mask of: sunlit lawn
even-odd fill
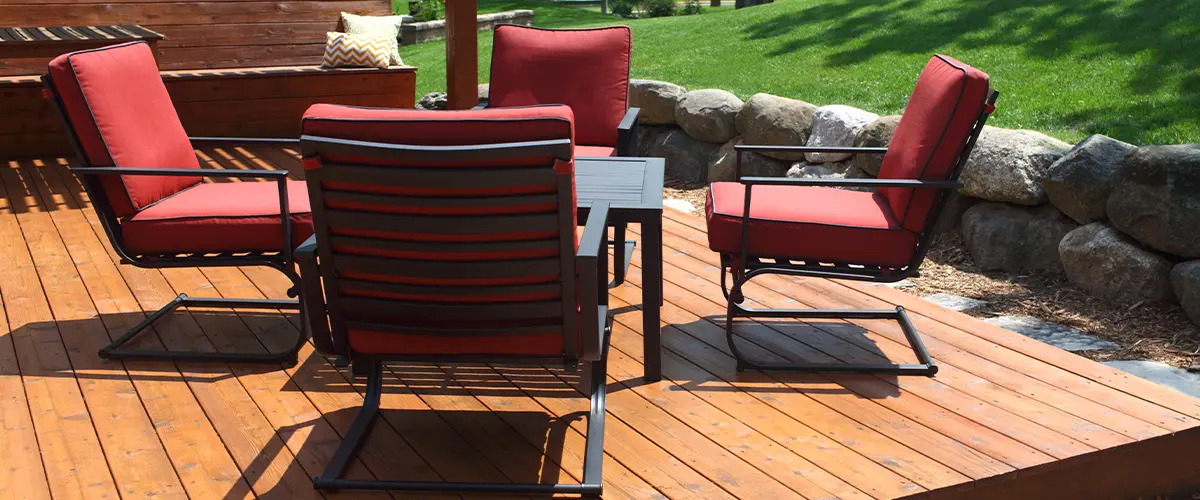
[[[633,77],[671,81],[692,88],[723,88],[744,98],[761,91],[822,104],[850,104],[882,114],[900,112],[922,66],[932,53],[947,53],[988,72],[1002,99],[991,123],[999,126],[1036,129],[1072,141],[1094,132],[1141,144],[1200,142],[1200,0],[778,0],[773,4],[737,11],[725,9],[696,16],[622,21],[591,11],[530,0],[480,0],[481,12],[534,8],[536,25],[547,27],[591,26],[624,23],[634,27]],[[401,48],[406,62],[419,67],[418,95],[444,88],[444,42]],[[480,34],[481,83],[486,81],[492,40],[485,32]]]

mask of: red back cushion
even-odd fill
[[[63,54],[48,64],[54,92],[60,97],[70,124],[79,141],[88,166],[109,166],[139,168],[200,168],[195,153],[175,111],[149,47],[143,41]],[[200,182],[201,177],[112,176],[101,181],[116,216],[124,216]]]
[[[489,92],[489,107],[525,106],[541,104],[564,104],[572,108],[576,121],[578,144],[617,147],[617,128],[628,108],[628,92],[631,51],[631,33],[628,27],[618,26],[593,29],[552,30],[501,24],[495,30]]]
[[[946,56],[936,55],[927,64],[921,74],[886,153],[878,178],[885,179],[949,180],[955,175],[954,166],[968,139],[974,124],[984,106],[989,90],[989,78],[987,74]],[[883,188],[879,191],[886,197],[896,218],[910,231],[921,232],[938,193],[932,189]]]
[[[414,271],[414,262],[481,264],[504,267],[523,260],[573,259],[573,255],[559,255],[565,237],[575,244],[574,222],[568,235],[555,228],[503,228],[503,224],[470,232],[442,231],[456,219],[480,216],[530,216],[555,218],[574,214],[574,184],[570,181],[569,207],[556,202],[562,177],[573,180],[573,161],[559,161],[550,157],[528,157],[447,162],[433,159],[418,162],[400,157],[385,160],[363,156],[327,153],[303,160],[308,172],[316,225],[327,230],[333,267],[338,269],[338,283],[326,291],[342,300],[369,299],[425,304],[505,303],[514,305],[561,300],[559,268],[530,274],[515,271],[492,277],[464,277],[455,271],[444,274]],[[319,104],[306,111],[302,127],[304,135],[406,145],[478,145],[573,138],[572,110],[564,105],[458,111],[432,111],[364,108]],[[555,315],[513,318],[507,326],[464,316],[440,321],[401,312],[342,310],[335,320],[347,322],[348,342],[355,351],[379,354],[562,354],[562,332],[503,337],[475,337],[395,334],[353,327],[354,321],[434,328],[479,328],[501,326],[540,328],[562,324],[561,307]],[[536,182],[493,186],[479,179],[494,168],[541,171],[554,169]],[[433,217],[441,221],[436,225],[395,223],[337,222],[335,211],[359,214]],[[461,178],[474,178],[474,186],[452,183],[437,186],[406,184],[411,175],[442,169],[459,169]],[[395,169],[403,175],[384,180],[380,172],[356,174],[374,180],[372,184],[344,177],[365,166]],[[403,265],[394,267],[353,264],[363,258],[400,261]],[[452,290],[471,289],[470,295],[453,294]],[[512,290],[525,284],[534,286],[520,293]]]

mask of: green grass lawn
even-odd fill
[[[1001,97],[992,125],[1040,130],[1071,142],[1096,132],[1139,144],[1200,142],[1200,0],[778,0],[773,4],[738,11],[723,9],[698,16],[621,21],[589,10],[569,8],[534,0],[480,0],[480,10],[489,12],[525,8],[536,9],[535,24],[545,27],[591,26],[624,23],[634,28],[633,77],[672,81],[690,88],[723,88],[745,98],[761,91],[819,104],[849,104],[882,114],[900,113],[924,62],[935,52],[951,55],[988,72]],[[406,63],[419,66],[418,95],[444,88],[444,42],[401,48]],[[481,82],[486,82],[491,46],[490,35],[480,33]]]

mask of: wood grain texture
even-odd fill
[[[636,252],[625,284],[610,293],[615,319],[611,350],[605,456],[605,498],[880,498],[1054,498],[1147,497],[1196,489],[1200,468],[1193,458],[1200,435],[1192,398],[1121,379],[1070,353],[1041,349],[1010,332],[984,329],[973,319],[870,287],[813,279],[757,279],[745,288],[753,306],[878,307],[904,302],[941,370],[936,378],[736,372],[725,342],[716,256],[708,250],[701,220],[669,211],[664,226],[663,376],[660,382],[644,383],[642,362],[641,257]],[[290,368],[102,362],[94,358],[94,347],[181,290],[196,296],[282,297],[290,284],[278,271],[260,268],[144,270],[118,264],[64,159],[0,164],[0,267],[7,275],[0,283],[0,325],[10,324],[0,342],[0,417],[6,432],[0,458],[41,456],[26,467],[0,468],[0,498],[187,496],[192,498],[315,497],[310,482],[337,448],[362,399],[363,384],[304,345],[300,365]],[[396,364],[387,366],[382,416],[348,475],[405,480],[578,481],[586,433],[584,375],[555,368],[509,366]],[[884,321],[743,321],[734,329],[745,354],[763,359],[850,362],[909,357],[894,326]],[[299,331],[295,313],[195,309],[170,316],[146,335],[144,347],[275,351]],[[295,148],[211,147],[197,153],[209,168],[273,168],[301,174]],[[331,497],[389,497],[343,493]]]

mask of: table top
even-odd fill
[[[625,211],[663,211],[664,164],[663,158],[607,157],[577,157],[575,161],[575,168],[577,199],[577,206],[582,209],[590,208],[593,202],[606,201],[610,203],[610,210]]]

